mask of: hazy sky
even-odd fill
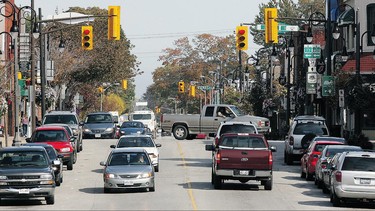
[[[160,55],[162,50],[168,47],[173,47],[173,42],[178,39],[187,36],[192,39],[196,34],[209,33],[218,36],[225,36],[229,34],[233,34],[236,26],[242,23],[253,23],[255,15],[259,14],[259,4],[269,2],[269,0],[34,0],[36,12],[40,7],[44,18],[51,15],[65,11],[72,7],[76,6],[84,8],[93,7],[108,8],[108,6],[121,6],[121,26],[128,38],[135,47],[132,51],[138,58],[141,63],[140,70],[145,72],[144,74],[135,78],[136,90],[136,98],[140,98],[146,91],[147,86],[153,83],[152,78],[152,73],[157,67],[161,66],[161,62],[157,61]],[[30,6],[31,0],[14,0],[17,6]],[[250,43],[250,47],[247,53],[251,54],[260,47]]]

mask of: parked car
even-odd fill
[[[132,134],[134,135],[129,135],[121,136],[121,138],[117,141],[116,145],[112,145],[109,147],[114,148],[135,147],[140,147],[145,149],[150,157],[150,158],[155,169],[155,172],[158,172],[160,167],[159,162],[159,152],[158,148],[161,147],[161,144],[156,144],[152,138],[151,137],[151,136],[146,135]]]
[[[53,167],[55,178],[55,180],[56,186],[60,186],[63,181],[63,162],[62,160],[63,156],[58,154],[57,152],[52,145],[47,144],[43,143],[25,143],[27,144],[23,144],[23,146],[39,146],[44,147],[51,161],[55,161],[57,162],[53,162]]]
[[[226,133],[249,133],[258,134],[258,131],[255,125],[249,122],[228,121],[225,121],[220,124],[215,135],[214,141],[216,142],[219,140],[220,136]]]
[[[103,174],[104,186],[104,192],[107,193],[111,192],[117,189],[147,189],[152,192],[156,191],[155,190],[155,186],[154,177],[155,175],[153,166],[151,160],[148,155],[146,150],[142,148],[117,148],[112,150],[108,157],[106,161],[101,161],[99,165],[104,166]]]
[[[36,128],[31,137],[32,138],[26,138],[26,143],[44,143],[52,145],[60,155],[63,155],[63,164],[67,166],[67,170],[73,170],[73,165],[77,159],[77,152],[74,150],[72,142],[75,142],[75,137],[70,137],[68,133],[64,127],[58,126],[41,126]]]
[[[211,182],[214,186],[215,189],[221,189],[224,180],[238,180],[242,183],[246,183],[250,180],[254,180],[261,181],[261,185],[263,185],[266,190],[271,190],[273,185],[273,178],[272,174],[273,158],[272,152],[276,151],[276,147],[269,147],[268,143],[264,137],[264,135],[243,133],[228,133],[222,135],[216,145],[212,144],[205,146],[206,151],[213,151],[214,153],[212,164]]]
[[[120,131],[120,136],[124,135],[139,134],[146,134],[146,132],[147,126],[146,126],[140,121],[126,121],[128,122],[123,122],[121,126],[120,125],[119,133]]]
[[[78,139],[78,137],[74,135],[72,128],[69,125],[65,124],[61,124],[56,123],[52,124],[47,124],[43,126],[60,126],[64,127],[67,131],[70,137],[74,136],[75,138],[74,142],[71,142],[75,151],[78,152],[79,152],[79,144],[77,143]]]
[[[44,147],[29,147],[21,146],[19,147],[12,147],[0,148],[0,201],[4,198],[13,198],[17,199],[24,198],[39,198],[44,197],[47,204],[55,204],[55,184],[54,171],[51,164],[57,165],[57,161],[52,161],[50,160]]]
[[[350,152],[343,152],[339,158],[336,164],[332,166],[331,180],[330,184],[331,188],[330,195],[330,200],[334,207],[341,206],[342,203],[354,201],[369,202],[375,202],[375,194],[374,190],[375,180],[375,152],[362,151],[356,152],[352,151]]]
[[[329,190],[324,183],[324,176],[330,174],[330,169],[328,164],[329,164],[331,160],[337,153],[341,153],[345,151],[362,151],[362,148],[358,146],[340,145],[327,145],[323,150],[316,164],[315,171],[315,184],[319,187],[317,188],[322,188],[324,194],[329,192]]]
[[[51,111],[45,115],[43,119],[43,125],[50,124],[67,124],[72,129],[73,133],[73,134],[76,138],[77,148],[77,152],[79,152],[83,150],[82,132],[82,128],[79,124],[79,120],[78,116],[75,112],[69,111]]]
[[[284,162],[288,165],[292,165],[294,160],[300,160],[308,145],[305,147],[302,146],[302,140],[306,135],[306,137],[325,136],[329,136],[329,131],[325,123],[325,119],[323,117],[308,115],[298,116],[294,118],[285,140]]]
[[[330,191],[330,183],[332,170],[332,166],[336,165],[339,158],[342,154],[342,152],[337,152],[327,163],[327,171],[324,175],[323,173],[323,181],[324,185],[323,187],[324,192],[322,193],[329,193]],[[325,188],[328,190],[324,190]]]
[[[306,180],[313,180],[313,176],[315,175],[315,166],[318,159],[325,146],[330,145],[343,145],[343,143],[342,142],[330,141],[315,141],[310,144],[310,145],[306,151],[303,155],[301,159],[301,178],[306,178]]]
[[[83,127],[83,137],[86,138],[115,138],[116,132],[116,127],[111,114],[107,112],[94,112],[96,113],[91,113],[86,116],[85,121],[80,123]]]

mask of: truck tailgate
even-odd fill
[[[229,149],[222,148],[219,149],[220,157],[220,161],[219,165],[218,165],[220,169],[244,169],[267,170],[272,168],[269,164],[269,150],[265,148],[266,149],[243,149],[239,148]]]

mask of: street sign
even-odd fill
[[[278,27],[278,31],[279,33],[283,33],[291,31],[299,31],[299,29],[298,25],[292,25],[280,24],[279,22]],[[257,24],[255,28],[256,30],[263,31],[265,30],[265,25],[263,24]]]
[[[323,76],[322,79],[322,96],[334,96],[335,94],[335,85],[334,76]]]
[[[321,49],[320,45],[316,44],[305,44],[304,47],[304,58],[311,59],[309,58],[313,58],[317,59],[320,58],[321,54]]]
[[[342,108],[343,108],[345,104],[344,101],[344,89],[340,89],[339,92],[339,107]]]
[[[317,73],[315,72],[308,72],[307,75],[306,90],[306,94],[316,94],[317,92]]]
[[[213,88],[210,86],[198,86],[197,88],[203,91],[207,90],[211,90]]]

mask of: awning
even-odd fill
[[[355,13],[353,8],[348,9],[350,10],[345,10],[344,12],[340,14],[337,20],[338,24],[338,26],[342,26],[354,24],[355,22]]]
[[[363,74],[371,74],[375,73],[375,61],[372,54],[367,54],[369,55],[362,55],[360,61],[360,73]],[[355,73],[356,69],[356,60],[354,59],[349,59],[342,68],[342,71]]]

